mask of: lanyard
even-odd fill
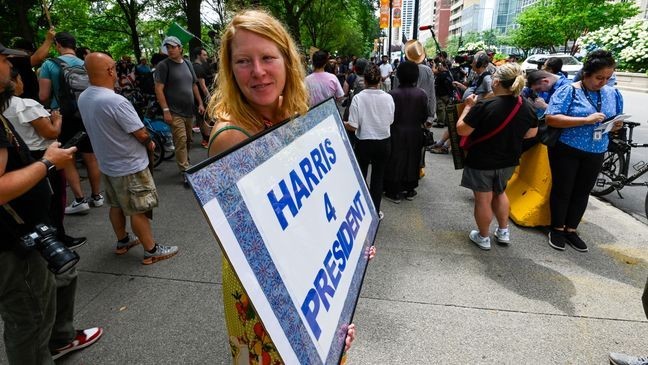
[[[602,106],[602,99],[601,95],[600,90],[596,92],[598,97],[596,105],[594,103],[590,96],[589,92],[583,84],[581,82],[581,87],[587,99],[591,105],[595,108],[597,112],[601,112]]]

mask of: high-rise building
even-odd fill
[[[498,32],[506,34],[517,26],[516,19],[521,10],[521,0],[500,0],[496,2],[495,11],[494,26]]]
[[[449,34],[450,21],[452,0],[436,0],[436,9],[435,18],[434,22],[436,35],[441,46],[443,48],[446,46]]]
[[[419,26],[435,25],[436,5],[437,1],[433,0],[419,0]],[[431,32],[426,30],[427,31],[418,31],[418,39],[423,45],[431,36]]]
[[[463,4],[463,0],[450,0],[450,10],[449,21],[448,34],[450,37],[459,36],[462,32],[462,18]]]
[[[469,32],[480,32],[494,28],[493,27],[493,18],[496,0],[465,0],[464,2],[462,14],[462,32],[465,34]]]

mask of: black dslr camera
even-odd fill
[[[79,255],[75,252],[67,248],[56,236],[56,229],[44,224],[37,224],[33,232],[21,237],[19,241],[20,248],[24,250],[38,250],[43,258],[47,261],[49,270],[56,274],[60,274],[69,270],[79,261]]]

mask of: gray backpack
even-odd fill
[[[71,66],[59,58],[48,58],[53,62],[59,66],[61,70],[60,75],[59,88],[58,95],[55,95],[62,113],[64,115],[78,112],[78,107],[77,103],[79,96],[89,85],[89,80],[87,72],[84,65],[75,66]]]

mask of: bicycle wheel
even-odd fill
[[[602,167],[597,177],[596,182],[591,192],[591,195],[599,197],[611,193],[614,189],[613,183],[621,179],[621,174],[625,167],[625,163],[624,155],[619,152],[613,152],[607,151],[605,155]]]
[[[646,218],[648,218],[648,190],[646,195],[645,202],[645,210]]]

